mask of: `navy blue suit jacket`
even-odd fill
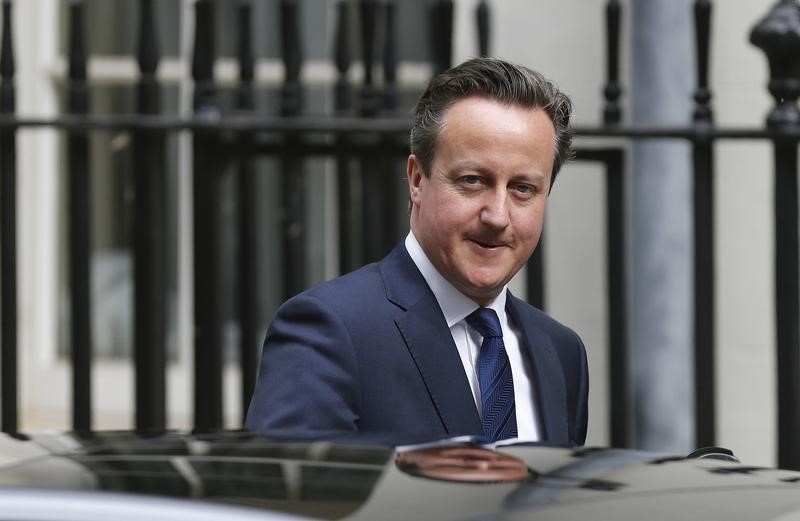
[[[441,437],[482,433],[481,422],[455,345],[437,301],[401,242],[386,258],[293,297],[279,308],[268,330],[263,349],[256,388],[246,418],[246,428],[258,431],[283,430],[355,431]],[[555,443],[584,444],[587,424],[588,371],[584,346],[576,333],[509,293],[506,310],[522,334],[522,344],[531,364],[544,440]]]

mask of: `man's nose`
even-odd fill
[[[508,193],[504,190],[497,190],[488,195],[481,213],[481,221],[490,226],[501,229],[506,227],[510,224],[508,209]]]

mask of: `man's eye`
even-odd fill
[[[464,176],[462,179],[465,184],[471,185],[475,185],[480,183],[480,179],[478,176],[474,176],[470,175],[471,176]]]
[[[514,189],[521,194],[531,194],[534,192],[534,188],[532,186],[524,184],[518,184],[520,185],[515,185]]]

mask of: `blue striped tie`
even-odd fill
[[[481,397],[484,436],[490,441],[494,441],[517,437],[517,429],[512,371],[502,338],[502,330],[497,315],[493,309],[480,307],[466,318],[467,323],[482,335],[483,339],[478,359],[478,375]]]

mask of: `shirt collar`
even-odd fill
[[[441,275],[431,262],[412,232],[409,232],[405,240],[405,246],[409,254],[433,293],[443,313],[449,329],[460,322],[479,307],[474,301],[459,291]],[[506,292],[507,284],[499,294],[487,307],[493,309],[501,319],[505,317]]]

